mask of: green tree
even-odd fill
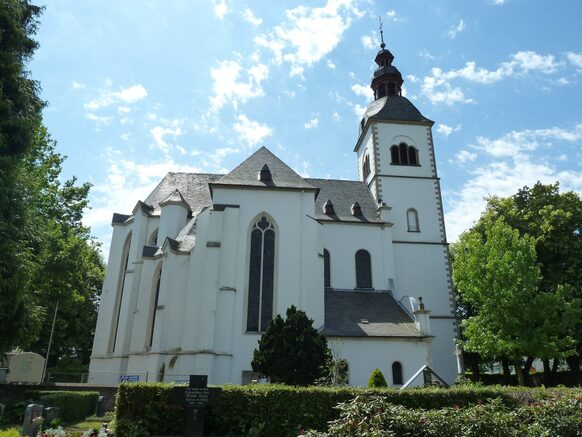
[[[0,353],[34,337],[38,312],[35,303],[28,298],[25,291],[30,284],[31,262],[31,251],[28,243],[33,237],[30,232],[26,205],[22,196],[22,186],[18,177],[24,155],[31,150],[35,128],[40,125],[41,113],[44,104],[39,97],[39,84],[30,78],[26,66],[38,45],[32,38],[36,31],[37,19],[42,9],[24,0],[0,0]]]
[[[286,313],[286,321],[279,314],[270,323],[259,341],[258,349],[255,349],[252,362],[252,370],[268,377],[271,382],[303,386],[313,384],[315,380],[321,376],[323,367],[325,363],[327,354],[327,342],[324,336],[312,326],[313,320],[309,319],[303,311],[297,310],[295,306],[291,306]]]
[[[383,374],[377,367],[372,373],[369,379],[368,383],[368,387],[371,388],[387,387],[387,383]]]
[[[549,359],[554,358],[553,370],[557,369],[557,360],[565,357],[579,384],[580,380],[579,370],[582,354],[582,201],[578,194],[573,192],[560,192],[558,183],[545,185],[538,182],[532,187],[524,187],[513,196],[506,198],[493,197],[489,199],[485,216],[502,217],[512,227],[535,238],[535,244],[537,259],[540,264],[541,276],[538,292],[555,294],[566,302],[562,309],[560,317],[553,321],[552,328],[565,337],[576,339],[576,346],[573,350],[568,343],[557,355],[539,355],[544,361],[545,377],[550,373]]]
[[[521,235],[501,219],[484,218],[482,222],[484,233],[474,230],[462,234],[457,245],[453,268],[453,276],[459,293],[463,295],[464,300],[474,308],[476,314],[462,321],[462,327],[466,339],[463,343],[466,350],[478,353],[484,358],[507,357],[514,363],[520,385],[525,384],[521,359],[525,356],[542,356],[559,353],[561,349],[573,346],[573,338],[561,337],[554,327],[565,305],[565,300],[560,294],[538,293],[540,277],[533,236]]]

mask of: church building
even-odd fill
[[[209,384],[246,384],[257,377],[251,370],[252,354],[269,322],[292,305],[306,312],[331,345],[336,356],[347,361],[350,385],[365,386],[374,368],[381,369],[389,385],[399,387],[426,364],[449,384],[458,376],[454,342],[456,333],[448,249],[432,133],[433,124],[402,93],[403,75],[392,64],[394,57],[382,42],[371,84],[374,96],[361,121],[354,150],[360,178],[355,181],[303,178],[265,147],[259,149],[228,174],[168,173],[145,200],[137,202],[131,214],[113,214],[113,231],[107,271],[103,287],[90,368],[89,383],[115,384],[123,380],[158,381],[186,381],[190,374],[207,374]]]

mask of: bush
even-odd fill
[[[546,401],[551,403],[544,405],[547,412],[553,402],[573,400],[579,403],[582,398],[582,391],[574,389],[541,389],[490,387],[455,387],[448,389],[435,387],[400,391],[390,388],[367,389],[348,387],[294,387],[279,385],[251,385],[247,386],[222,386],[222,395],[219,404],[208,409],[205,430],[212,435],[224,435],[228,434],[289,436],[298,434],[300,430],[327,431],[328,422],[339,418],[341,411],[335,407],[340,403],[346,403],[358,396],[361,401],[376,398],[409,414],[414,410],[427,410],[427,420],[446,423],[448,415],[454,415],[460,409],[481,405],[494,405],[498,410],[513,411],[524,405],[532,408]],[[117,434],[126,437],[145,435],[180,435],[184,426],[182,406],[176,401],[184,396],[171,393],[185,389],[167,384],[135,383],[119,385],[116,413]],[[549,413],[543,416],[523,416],[523,420],[536,421],[544,426],[553,416]],[[439,409],[446,409],[442,416],[431,412]],[[480,410],[472,410],[468,414],[478,414]]]
[[[58,407],[60,417],[64,423],[76,421],[95,414],[99,395],[99,392],[89,391],[27,391],[25,395],[36,403],[41,404],[45,407]]]
[[[368,382],[368,387],[371,388],[387,387],[387,383],[381,371],[377,368],[372,372],[372,373]]]

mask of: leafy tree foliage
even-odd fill
[[[311,385],[322,373],[322,368],[325,363],[327,354],[327,342],[324,336],[312,326],[313,320],[309,319],[303,311],[297,309],[294,305],[286,311],[286,321],[279,314],[270,323],[259,341],[259,346],[254,352],[252,367],[253,371],[258,372],[267,377],[271,382],[302,386]]]
[[[25,290],[30,283],[31,250],[27,243],[31,236],[29,232],[24,200],[21,194],[21,185],[18,177],[23,156],[32,148],[33,133],[40,122],[43,103],[38,95],[39,87],[37,82],[29,78],[26,63],[31,57],[38,45],[32,38],[37,28],[37,18],[42,9],[24,0],[0,0],[0,352],[31,337],[35,328],[36,313],[34,303],[28,301]]]
[[[383,374],[377,367],[372,373],[369,379],[368,383],[368,387],[371,388],[387,387],[387,383]]]
[[[502,218],[485,217],[480,221],[484,234],[474,229],[463,234],[456,246],[453,267],[453,275],[458,291],[473,309],[475,314],[462,321],[462,326],[465,338],[464,349],[475,352],[486,358],[507,357],[514,362],[520,383],[524,383],[522,368],[519,362],[523,356],[543,356],[559,354],[561,350],[572,348],[574,343],[572,337],[564,336],[556,329],[567,302],[562,293],[539,293],[540,271],[536,258],[535,239],[528,235],[520,235],[519,231],[511,228]]]

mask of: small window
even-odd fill
[[[400,362],[396,361],[392,364],[392,373],[393,385],[402,385],[403,383],[403,379],[402,366]]]
[[[398,146],[394,145],[390,148],[391,154],[391,163],[394,164],[400,164],[400,157],[399,150]]]
[[[356,270],[356,288],[371,289],[372,287],[371,260],[369,252],[362,249],[357,251],[355,256]]]
[[[324,287],[326,288],[330,288],[331,286],[330,265],[330,255],[328,250],[324,249]]]
[[[380,85],[378,88],[378,99],[384,97],[386,94],[386,90],[384,85]]]
[[[403,165],[407,165],[409,164],[408,159],[408,147],[406,143],[401,143],[399,144],[400,158],[400,164]]]
[[[120,268],[120,273],[116,298],[113,323],[112,336],[110,340],[110,346],[109,351],[114,353],[116,347],[120,318],[121,320],[121,311],[123,300],[125,282],[127,269],[128,269],[131,244],[132,233],[130,232],[125,241],[122,254],[122,260]]]
[[[160,287],[161,283],[162,267],[160,266],[156,276],[155,284],[155,288],[154,292],[155,292],[153,304],[150,310],[150,314],[151,320],[148,346],[151,347],[153,343],[154,331],[155,327],[156,315],[159,299]]]
[[[407,210],[407,218],[408,232],[420,232],[419,223],[418,213],[415,209],[411,208]]]
[[[416,148],[412,146],[411,145],[408,149],[408,159],[409,165],[417,165],[418,163],[418,152]]]
[[[158,234],[158,229],[156,229],[152,234],[150,237],[149,241],[149,245],[152,246],[157,246]]]
[[[396,85],[394,82],[390,82],[388,85],[388,95],[395,95],[397,94],[396,89]]]
[[[370,173],[370,164],[369,155],[366,155],[363,161],[362,171],[363,175],[363,180],[365,181],[368,177]]]

